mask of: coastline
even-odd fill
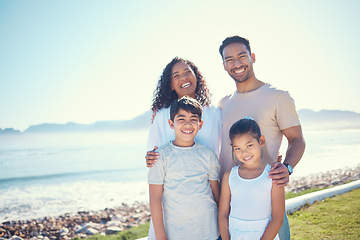
[[[134,226],[147,223],[150,219],[150,212],[148,203],[139,202],[135,202],[131,205],[122,204],[122,206],[115,208],[106,209],[99,211],[82,211],[75,214],[69,214],[67,213],[57,217],[47,217],[29,220],[11,221],[4,222],[0,224],[0,239],[6,239],[17,236],[15,239],[42,239],[46,240],[65,239],[72,239],[76,237],[85,238],[90,235],[98,234],[105,235],[114,234]],[[317,188],[321,189],[329,187],[338,186],[353,181],[360,180],[360,165],[330,171],[322,173],[312,174],[306,176],[290,178],[290,182],[284,191],[297,193],[310,188]]]

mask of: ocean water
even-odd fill
[[[46,216],[56,216],[66,213],[75,213],[82,210],[99,210],[119,206],[123,203],[131,204],[136,201],[143,202],[148,201],[147,170],[145,162],[147,131],[137,132],[130,132],[59,135],[20,135],[10,136],[0,135],[0,222],[12,220],[39,218]]]
[[[144,157],[146,152],[147,131],[129,132],[59,135],[28,135],[24,134],[11,136],[0,135],[0,222],[12,220],[22,220],[52,216],[56,216],[66,213],[74,213],[85,210],[100,210],[119,206],[123,203],[131,204],[137,202],[148,202],[147,170]],[[354,167],[360,164],[360,130],[336,131],[308,131],[304,127],[304,133],[307,145],[305,153],[292,176],[301,176],[348,167]],[[286,144],[286,138],[280,151],[285,156]]]

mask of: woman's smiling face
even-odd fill
[[[195,98],[195,92],[197,84],[197,80],[194,72],[191,68],[190,66],[183,62],[178,62],[173,66],[171,76],[171,89],[176,91],[177,95],[178,93],[178,98],[180,98],[186,95],[190,97]]]

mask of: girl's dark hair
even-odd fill
[[[252,119],[248,118],[244,118],[244,119],[239,120],[233,124],[229,131],[229,137],[232,143],[233,140],[236,136],[245,134],[250,133],[253,137],[259,141],[261,134],[260,128],[256,122]]]
[[[211,95],[207,86],[204,78],[199,70],[195,65],[195,64],[188,60],[183,59],[178,57],[174,57],[168,65],[164,69],[162,74],[159,80],[156,88],[154,92],[153,102],[151,109],[154,113],[155,112],[165,107],[165,108],[169,107],[174,100],[178,99],[178,95],[175,90],[171,90],[171,75],[173,66],[178,62],[182,62],[190,66],[195,74],[197,81],[197,85],[195,91],[195,98],[203,107],[210,105],[211,101],[210,99]]]

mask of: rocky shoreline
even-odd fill
[[[106,235],[115,234],[131,227],[147,223],[150,219],[150,212],[148,204],[136,202],[131,206],[124,204],[118,208],[112,209],[107,209],[100,211],[83,211],[76,214],[66,214],[56,217],[45,217],[40,219],[13,221],[4,222],[0,224],[0,240],[5,239],[12,239],[16,240],[27,239],[41,239],[45,240],[66,239],[72,239],[76,237],[83,238],[96,234]],[[303,177],[293,177],[286,188],[286,192],[292,192],[296,193],[311,188],[322,188],[340,185],[360,179],[360,164],[357,167],[340,169],[322,173],[314,174]]]

